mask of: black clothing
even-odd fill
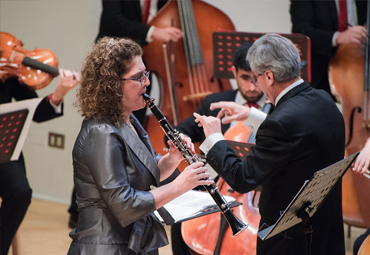
[[[256,136],[256,145],[252,147],[250,155],[243,160],[238,157],[228,145],[226,141],[219,141],[211,148],[207,155],[207,161],[234,190],[240,193],[246,193],[262,184],[262,190],[259,202],[259,211],[261,215],[260,227],[272,226],[294,197],[305,181],[311,177],[313,173],[343,159],[345,134],[343,118],[336,105],[327,93],[313,88],[306,82],[292,89],[280,99],[272,113],[267,116],[258,129]],[[319,255],[345,255],[342,210],[341,182],[338,182],[328,196],[325,202],[311,219],[314,229],[312,245],[312,254]],[[300,255],[305,254],[305,236],[300,223],[290,228],[282,233],[264,241],[257,239],[257,255],[277,255],[281,254]]]
[[[32,191],[27,180],[24,159],[21,153],[18,160],[0,164],[0,196],[3,200],[0,209],[0,254],[7,255],[11,242],[25,215],[31,200]],[[0,104],[9,103],[14,99],[18,101],[28,99],[37,98],[37,93],[26,86],[19,83],[17,79],[8,79],[3,83],[0,82]],[[40,103],[36,109],[33,120],[37,122],[43,122],[63,115],[63,113],[57,114],[52,106],[45,97]]]

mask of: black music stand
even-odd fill
[[[231,66],[233,65],[233,59],[236,50],[239,46],[245,42],[253,42],[266,33],[252,33],[244,32],[226,31],[221,32],[213,32],[213,45],[214,67],[214,78],[235,78],[231,70]],[[311,83],[311,46],[309,37],[302,34],[279,34],[289,39],[290,39],[297,48],[299,52],[301,60],[301,77]]]
[[[8,162],[13,160],[17,160],[19,156],[29,129],[30,124],[33,118],[34,112],[41,99],[38,98],[36,99],[25,100],[13,103],[0,104],[0,164]]]
[[[256,144],[242,142],[238,142],[229,140],[227,140],[228,145],[230,146],[236,155],[243,159],[250,154],[251,147],[255,145]]]
[[[311,250],[312,234],[313,228],[310,219],[319,208],[328,194],[336,183],[344,174],[358,155],[360,153],[358,152],[324,169],[314,173],[310,180],[306,180],[301,188],[275,224],[258,232],[257,234],[260,239],[265,240],[301,222],[303,223],[303,230],[306,236],[306,254],[311,255]]]
[[[4,163],[10,161],[22,130],[29,111],[28,109],[25,109],[17,111],[1,114],[0,115],[0,163]]]

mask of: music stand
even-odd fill
[[[244,32],[226,31],[221,32],[213,32],[213,45],[214,67],[214,78],[235,78],[231,70],[231,66],[233,65],[233,59],[236,50],[239,46],[245,42],[253,42],[266,33],[252,33]],[[280,34],[280,35],[290,39],[297,48],[301,59],[301,78],[311,83],[311,46],[309,37],[302,34]]]
[[[328,167],[314,173],[310,180],[306,180],[301,188],[275,224],[258,232],[257,234],[260,239],[265,240],[301,222],[303,223],[303,230],[306,236],[306,255],[311,253],[312,232],[313,228],[310,219],[319,208],[328,194],[336,183],[344,174],[358,155],[360,153],[358,152]]]
[[[255,144],[250,143],[240,142],[235,141],[227,140],[228,145],[230,146],[236,155],[243,159],[250,154],[251,147],[255,145]]]
[[[18,159],[25,140],[35,111],[37,106],[43,98],[37,98],[35,99],[25,100],[17,102],[4,104],[0,104],[0,164],[3,163]]]
[[[0,163],[2,163],[10,161],[22,130],[28,113],[28,109],[24,109],[18,111],[0,114]]]

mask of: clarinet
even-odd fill
[[[181,153],[185,160],[189,165],[193,163],[201,161],[198,156],[193,154],[182,140],[178,131],[172,127],[166,118],[161,111],[154,102],[154,99],[150,98],[147,94],[142,94],[143,97],[148,107],[157,119],[159,122],[162,129],[167,137]],[[229,208],[227,202],[219,190],[215,182],[210,185],[204,185],[205,189],[207,190],[214,200],[222,213],[226,219],[232,230],[233,236],[237,235],[249,226],[239,220]]]

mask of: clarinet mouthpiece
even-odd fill
[[[143,94],[142,95],[145,101],[151,100],[150,96],[145,93]]]

